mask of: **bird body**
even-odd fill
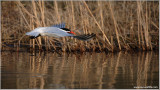
[[[59,29],[61,28],[53,27],[39,27],[30,32],[27,32],[26,35],[37,37],[38,35],[45,36],[56,37],[56,38],[68,36],[72,36],[74,35],[66,32],[66,31]]]
[[[64,27],[66,26],[63,24],[61,25],[60,23],[59,25],[55,25],[50,27],[39,27],[31,31],[32,32],[28,32],[25,34],[31,36],[31,38],[35,38],[39,36],[46,36],[55,37],[56,38],[69,36],[72,37],[82,40],[84,40],[84,41],[89,39],[95,36],[95,34],[89,34],[76,36],[75,33],[70,30]]]

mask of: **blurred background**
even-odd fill
[[[132,49],[141,50],[149,50],[158,49],[159,45],[159,1],[36,1],[2,1],[1,13],[1,30],[2,46],[2,50],[4,49],[3,46],[12,45],[16,46],[19,40],[21,40],[21,45],[29,45],[34,48],[39,47],[37,48],[44,47],[48,50],[55,49],[59,47],[64,51],[72,51],[76,50],[85,51],[87,50],[96,51],[96,50],[101,51],[108,50],[106,51],[128,50]],[[64,44],[63,45],[55,44],[57,41],[53,40],[53,38],[47,37],[40,37],[34,40],[30,40],[27,36],[24,36],[25,33],[30,31],[38,27],[43,27],[50,26],[56,24],[62,23],[62,22],[66,23],[66,28],[70,29],[78,34],[89,33],[94,33],[98,36],[96,38],[90,41],[80,41],[69,37],[57,39]]]

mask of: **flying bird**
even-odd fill
[[[31,39],[38,38],[36,37],[43,36],[48,36],[57,38],[64,37],[71,37],[76,38],[80,40],[87,41],[96,36],[97,35],[93,33],[91,34],[76,35],[74,32],[67,28],[65,28],[65,23],[61,23],[61,24],[54,25],[49,27],[39,27],[35,29],[30,32],[27,32],[26,35],[29,35]]]

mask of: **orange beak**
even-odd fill
[[[71,31],[69,32],[68,33],[76,35],[74,32]]]

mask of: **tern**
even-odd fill
[[[87,41],[96,36],[97,35],[93,33],[91,34],[76,35],[74,32],[67,28],[65,28],[65,23],[61,23],[61,24],[54,25],[49,27],[41,27],[35,28],[35,29],[31,31],[26,33],[26,35],[30,36],[31,39],[38,38],[36,37],[43,36],[48,36],[57,38],[64,37],[71,37],[76,38],[80,40]]]

